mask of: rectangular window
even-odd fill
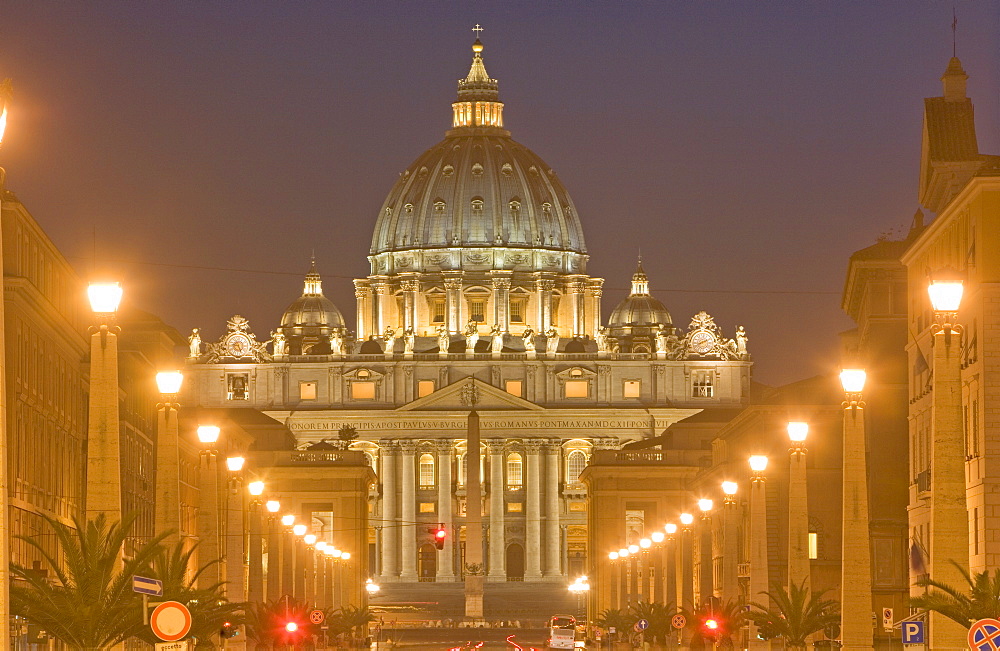
[[[375,382],[369,381],[355,381],[351,383],[351,398],[354,400],[375,400]]]
[[[980,457],[979,430],[979,421],[978,400],[972,400],[971,413],[972,422],[971,431],[971,441],[972,446],[971,453],[973,457]]]
[[[586,398],[589,394],[589,381],[585,380],[570,380],[565,382],[565,398]]]
[[[580,501],[574,501],[569,503],[569,511],[574,512],[586,512],[586,502]]]
[[[431,322],[434,323],[444,323],[445,319],[445,300],[442,298],[434,298],[429,301],[430,302]]]
[[[248,400],[248,374],[229,374],[227,377],[227,400]]]
[[[486,319],[485,315],[487,298],[483,297],[469,298],[469,306],[470,320],[479,323],[485,323]]]
[[[556,296],[551,297],[550,310],[550,319],[551,325],[558,326],[559,324],[559,313],[560,297]]]
[[[639,380],[626,380],[623,384],[623,398],[639,398],[640,394],[641,384]]]
[[[432,502],[421,502],[419,506],[419,513],[434,513],[436,510],[436,503]]]
[[[507,380],[505,383],[505,391],[510,394],[519,397],[523,397],[523,384],[521,380]]]
[[[418,397],[424,397],[434,392],[435,388],[435,382],[432,380],[420,380],[418,382],[417,389]]]
[[[710,370],[697,370],[693,372],[692,381],[692,397],[711,398],[714,394],[714,371]]]
[[[523,504],[519,502],[508,502],[507,505],[507,512],[515,513],[519,513],[523,511]]]
[[[524,323],[524,318],[526,303],[526,299],[522,298],[511,298],[509,302],[509,307],[510,321],[513,323]]]
[[[808,558],[812,560],[818,559],[818,534],[814,532],[810,532],[808,535]]]
[[[300,381],[299,384],[300,400],[316,400],[317,396],[317,382],[313,381]]]

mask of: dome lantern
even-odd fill
[[[482,58],[483,43],[477,38],[472,47],[473,59],[467,78],[458,80],[458,98],[452,105],[453,111],[452,128],[474,127],[472,128],[491,127],[499,129],[503,127],[503,103],[499,101],[498,81],[489,77]]]

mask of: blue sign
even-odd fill
[[[649,625],[648,619],[641,619],[636,622],[635,627],[637,630],[642,631],[647,629]]]
[[[902,644],[925,644],[924,625],[924,621],[907,621],[901,623]]]
[[[159,580],[133,575],[133,591],[139,593],[155,596],[162,596],[162,582]]]

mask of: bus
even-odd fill
[[[550,618],[548,625],[549,633],[547,644],[547,649],[574,649],[576,642],[576,618],[570,615],[555,615]]]

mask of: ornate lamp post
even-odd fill
[[[738,483],[731,481],[722,481],[721,487],[724,494],[723,513],[723,537],[721,595],[724,600],[736,600],[739,595],[738,569],[739,561],[739,542],[737,538],[738,522],[738,504],[736,496],[738,489]]]
[[[850,608],[841,608],[841,629],[843,649],[861,651],[873,649],[873,630],[871,612],[871,572],[870,531],[864,413],[865,404],[861,397],[866,379],[866,371],[859,369],[844,369],[840,376],[845,395],[843,433],[843,496],[841,604],[852,604]]]
[[[5,469],[0,474],[0,525],[4,534],[0,536],[0,558],[10,559],[9,538],[9,507],[7,449],[6,422],[7,402],[5,381],[0,381],[0,468]],[[9,567],[7,563],[2,563],[0,569],[0,622],[9,622]],[[0,145],[2,142],[7,123],[8,108],[12,94],[11,79],[5,79],[0,85],[0,100],[3,106],[0,116]],[[0,328],[0,378],[5,377],[5,346],[2,328]],[[2,196],[5,189],[5,171],[0,167],[0,209],[2,209]],[[3,290],[0,285],[0,323],[4,323]],[[0,267],[2,267],[2,255],[0,255]]]
[[[276,515],[280,508],[280,502],[276,500],[269,500],[264,504],[268,514],[268,542],[267,546],[268,556],[266,587],[268,601],[275,601],[281,597],[281,575],[284,558],[281,553],[281,534],[280,521]]]
[[[619,607],[623,609],[628,607],[630,598],[629,587],[629,583],[630,563],[629,559],[630,553],[628,548],[622,548],[618,551],[620,567],[620,603]]]
[[[179,494],[180,478],[178,413],[179,405],[177,399],[183,380],[183,376],[180,371],[166,371],[156,373],[156,380],[162,401],[157,407],[158,417],[157,429],[154,533],[159,534],[166,531],[172,532],[164,539],[164,543],[171,546],[180,541],[181,516],[180,511],[181,498]]]
[[[810,588],[810,562],[808,552],[808,503],[806,457],[806,449],[804,445],[809,429],[808,422],[788,422],[787,428],[790,444],[789,496],[788,501],[789,515],[788,532],[788,580],[790,586],[804,584],[806,588]]]
[[[307,532],[307,525],[299,523],[292,526],[294,553],[294,575],[292,584],[293,590],[293,595],[297,600],[306,601],[306,545],[303,539]]]
[[[680,549],[680,572],[681,594],[678,603],[686,607],[694,607],[693,547],[693,534],[692,527],[695,517],[689,513],[681,513],[679,517],[681,524]]]
[[[956,322],[963,292],[963,283],[957,273],[949,270],[938,274],[932,279],[928,289],[936,322],[932,329],[933,360],[932,365],[932,418],[931,429],[929,561],[927,570],[933,580],[952,585],[964,585],[962,570],[969,571],[968,515],[967,511],[962,412],[961,364],[962,360],[961,342],[963,327]],[[968,633],[962,626],[933,611],[929,620],[929,649],[966,649]]]
[[[714,500],[707,498],[700,498],[697,503],[701,514],[699,544],[700,571],[699,576],[699,598],[702,603],[707,602],[714,594],[713,559],[713,525],[711,513],[714,507]]]
[[[749,600],[761,599],[760,594],[767,591],[769,586],[769,573],[767,549],[767,533],[766,498],[764,473],[768,463],[768,457],[761,455],[753,455],[748,459],[752,474],[750,502],[750,569]],[[750,622],[749,649],[762,651],[769,648],[769,643],[759,638],[756,625]]]
[[[657,553],[651,554],[651,597],[650,601],[656,603],[663,602],[662,595],[664,584],[663,550],[661,550]],[[654,545],[659,545],[663,543],[665,539],[665,535],[663,531],[656,530],[652,532],[650,536]]]
[[[642,538],[639,543],[640,553],[638,562],[639,570],[638,592],[640,599],[648,602],[652,601],[650,596],[651,590],[651,567],[649,550],[652,545],[651,539],[647,538]]]
[[[246,532],[244,525],[244,516],[246,512],[245,495],[240,489],[244,484],[243,470],[246,460],[241,456],[226,457],[226,466],[229,473],[228,483],[230,488],[229,493],[223,495],[225,506],[225,525],[223,543],[226,584],[224,588],[228,599],[232,601],[241,602],[246,601],[246,581],[244,573],[244,548]]]
[[[317,541],[317,536],[313,534],[307,534],[302,538],[305,545],[304,561],[305,577],[305,598],[307,603],[314,607],[317,603],[316,582],[317,569],[316,566],[316,560],[315,545]]]
[[[222,550],[221,539],[222,529],[219,514],[219,504],[220,500],[218,454],[216,447],[220,434],[220,427],[213,425],[200,425],[197,430],[198,440],[202,444],[201,459],[201,466],[199,474],[199,501],[198,522],[199,546],[199,562],[203,565],[213,561],[200,576],[202,585],[207,587],[219,584],[223,579],[223,571],[220,566]]]
[[[293,528],[296,519],[293,514],[284,514],[281,519],[281,523],[285,528],[281,538],[281,549],[280,553],[282,561],[281,570],[281,587],[282,595],[289,595],[294,596],[295,588],[294,578],[296,573],[298,560],[295,554],[295,539]]]
[[[666,535],[664,548],[665,570],[665,601],[673,601],[678,604],[680,600],[678,593],[677,576],[678,578],[677,565],[677,556],[676,533],[678,528],[675,523],[668,523],[663,527]]]
[[[88,296],[98,324],[91,327],[90,366],[90,379],[86,500],[87,519],[93,519],[102,514],[110,521],[119,521],[122,515],[121,452],[120,444],[118,344],[117,340],[120,329],[114,322],[123,292],[121,285],[116,283],[92,283],[88,289]]]
[[[253,603],[263,603],[264,597],[263,570],[262,508],[261,496],[265,488],[264,481],[251,481],[247,486],[251,499],[249,503],[248,520],[248,581],[247,600]]]

